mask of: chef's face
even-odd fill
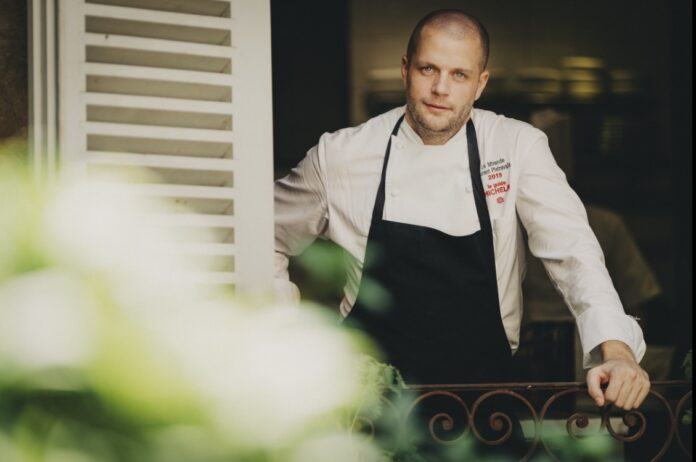
[[[426,144],[443,144],[456,133],[468,119],[475,100],[479,98],[485,87],[489,77],[488,71],[482,69],[482,49],[480,39],[474,34],[468,34],[463,37],[427,26],[422,29],[419,44],[410,61],[404,56],[402,60],[402,76],[406,87],[407,105],[407,120]]]

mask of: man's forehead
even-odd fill
[[[481,60],[483,52],[480,37],[475,32],[468,34],[452,33],[447,30],[427,26],[422,31],[418,46],[413,57],[418,60],[440,57],[444,54],[450,64],[458,63],[462,66],[470,66],[472,60],[477,61]],[[452,48],[460,48],[461,52],[451,53]]]
[[[429,64],[433,64],[471,71],[479,70],[483,64],[483,47],[480,36],[476,30],[453,27],[437,27],[437,24],[427,24],[420,32],[419,40],[411,60],[419,62],[430,61]],[[432,62],[437,59],[438,63]]]
[[[428,39],[431,40],[435,40],[445,38],[457,40],[478,45],[481,46],[481,39],[477,30],[472,26],[462,26],[461,24],[451,23],[445,23],[441,25],[435,24],[428,24],[421,30],[420,37],[420,43]]]

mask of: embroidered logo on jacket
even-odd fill
[[[509,178],[510,162],[503,158],[491,161],[482,164],[481,174],[484,185],[485,193],[486,197],[490,197],[494,196],[503,195],[510,189]],[[497,203],[503,203],[505,199],[502,197],[497,197]]]

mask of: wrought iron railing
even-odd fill
[[[583,383],[529,383],[410,386],[405,397],[386,397],[383,413],[390,413],[401,424],[401,428],[419,431],[426,445],[446,447],[456,445],[470,439],[481,447],[498,450],[514,442],[519,451],[519,431],[513,435],[515,429],[522,429],[523,438],[522,453],[515,452],[515,458],[522,461],[537,460],[564,461],[575,445],[581,450],[581,446],[590,436],[607,440],[625,461],[675,461],[692,459],[692,428],[684,419],[692,401],[692,381],[662,381],[653,383],[650,393],[640,409],[628,412],[615,409],[610,406],[600,409],[587,397],[587,386]],[[364,431],[379,436],[380,428],[367,418],[361,424]]]

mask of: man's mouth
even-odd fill
[[[427,107],[436,111],[445,111],[451,109],[448,107],[436,104],[428,103],[424,103]]]

